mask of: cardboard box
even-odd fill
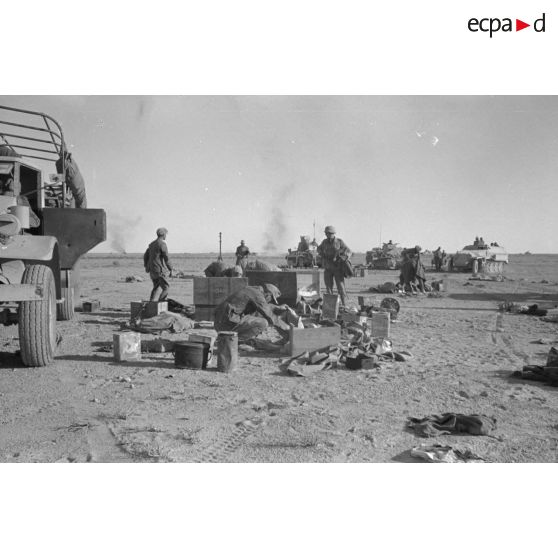
[[[156,316],[163,312],[168,312],[168,303],[165,301],[135,301],[131,303],[131,318],[134,319],[138,318],[145,319]]]

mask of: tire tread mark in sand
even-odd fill
[[[502,352],[511,363],[515,364],[516,359],[529,363],[529,356],[524,352],[518,349],[516,349],[509,334],[504,334],[504,312],[500,311],[496,315],[494,328],[491,332],[491,338],[493,343],[501,348]]]
[[[234,431],[223,439],[218,441],[206,448],[198,458],[194,459],[194,462],[201,463],[214,463],[225,462],[239,449],[246,439],[255,433],[263,423],[262,421],[258,422],[254,420],[245,420],[237,424]]]

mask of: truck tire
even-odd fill
[[[57,304],[57,316],[58,320],[62,321],[66,321],[71,320],[75,317],[75,290],[73,286],[68,288],[61,288],[61,295],[64,299],[64,301]]]
[[[56,339],[56,296],[54,276],[50,268],[44,265],[35,264],[26,267],[22,279],[22,284],[43,284],[43,300],[37,301],[24,301],[19,304],[19,337],[22,362],[27,366],[45,366],[53,362]]]

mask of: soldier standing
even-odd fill
[[[326,237],[318,247],[318,252],[321,257],[324,270],[324,280],[328,294],[333,294],[333,282],[335,281],[338,293],[341,298],[342,305],[346,306],[346,290],[344,281],[345,277],[344,266],[344,262],[350,257],[351,253],[348,247],[341,238],[336,238],[336,229],[332,226],[327,226],[324,230]]]
[[[240,244],[236,250],[236,266],[240,266],[243,272],[245,271],[248,261],[248,257],[250,254],[249,248],[245,245],[245,241],[242,239]]]

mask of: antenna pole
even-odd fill
[[[222,254],[222,234],[223,233],[219,232],[219,252],[218,261],[223,261]]]
[[[380,223],[380,238],[379,245],[381,248],[382,244],[382,226]]]

